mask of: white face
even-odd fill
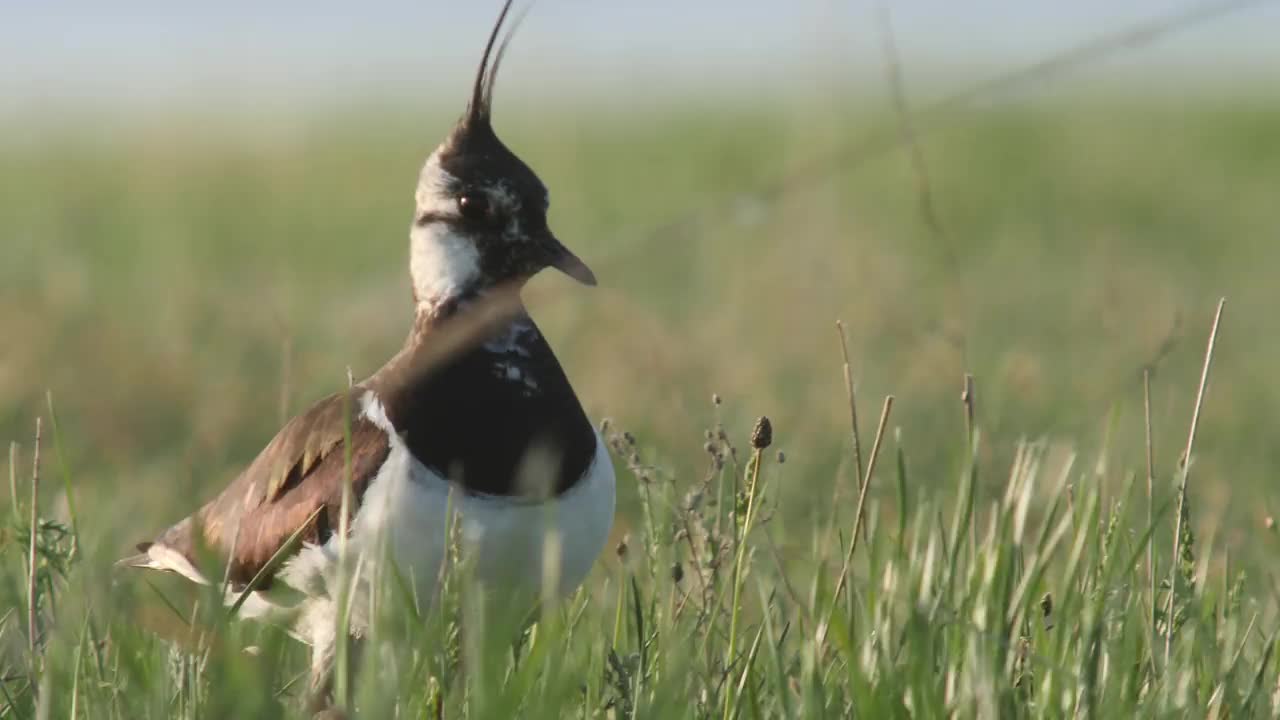
[[[455,224],[446,221],[421,223],[417,219],[429,215],[447,219],[460,219],[457,199],[448,189],[455,185],[456,180],[439,166],[437,149],[428,159],[421,173],[415,196],[416,204],[415,219],[410,229],[411,249],[410,267],[415,296],[420,309],[430,309],[439,303],[457,296],[478,279],[480,274],[479,251],[474,240],[458,232]]]
[[[500,282],[522,282],[550,265],[591,286],[596,282],[589,269],[550,232],[545,221],[549,200],[546,188],[527,166],[502,145],[487,125],[476,128],[460,124],[443,144],[434,151],[423,166],[415,194],[415,213],[411,231],[411,274],[419,311],[433,311]]]

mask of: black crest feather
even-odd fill
[[[465,124],[471,126],[488,124],[491,117],[493,89],[500,64],[507,48],[527,9],[514,20],[502,41],[498,44],[498,38],[514,0],[506,0],[490,34],[475,78],[472,94],[465,118]],[[493,52],[497,43],[497,53]]]

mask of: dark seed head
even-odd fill
[[[777,460],[778,464],[785,464],[786,460],[786,455],[781,449],[777,453]]]
[[[623,432],[623,437],[626,443],[630,445],[635,445],[636,441],[635,437],[628,431]]]
[[[721,397],[717,393],[713,393],[712,400],[713,404],[717,406],[721,405],[722,401]]]
[[[765,416],[761,416],[754,427],[751,438],[751,444],[754,449],[764,449],[770,446],[772,442],[772,428],[770,420]]]
[[[681,564],[677,562],[671,567],[671,576],[673,580],[677,584],[681,582],[684,576],[684,572]]]

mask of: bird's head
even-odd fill
[[[508,33],[494,55],[495,43],[512,1],[507,1],[491,33],[475,77],[473,93],[464,115],[441,145],[429,156],[421,172],[415,195],[416,207],[411,232],[411,269],[415,295],[420,309],[430,309],[501,284],[520,284],[546,267],[554,267],[586,285],[596,284],[592,271],[554,236],[547,224],[549,193],[534,171],[502,143],[492,127],[492,92],[500,62],[514,29]]]

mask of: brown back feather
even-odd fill
[[[157,540],[181,552],[194,563],[198,541],[230,562],[229,577],[234,585],[244,585],[258,573],[296,530],[306,522],[302,540],[321,545],[339,528],[343,485],[346,473],[345,438],[349,422],[351,437],[352,514],[390,450],[386,433],[359,414],[358,397],[364,390],[357,388],[348,393],[329,396],[289,422],[251,464],[223,492],[194,515],[171,527]],[[262,588],[270,584],[271,578],[264,578]]]

